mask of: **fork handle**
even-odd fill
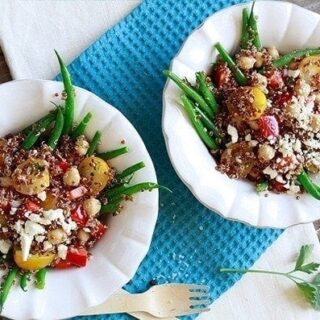
[[[144,295],[142,294],[136,294],[132,295],[124,294],[115,294],[109,298],[103,308],[103,311],[105,314],[124,313],[143,311],[148,312],[148,308],[146,308],[145,299]]]

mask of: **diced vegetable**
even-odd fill
[[[22,269],[24,270],[31,271],[35,271],[43,268],[51,264],[55,257],[55,253],[41,254],[30,254],[28,259],[24,262],[22,256],[22,251],[17,249],[14,253],[14,260],[17,266]]]
[[[264,116],[260,118],[259,123],[261,133],[263,137],[267,138],[271,137],[275,137],[279,135],[279,127],[277,119],[273,116]]]
[[[88,253],[85,249],[81,248],[70,248],[68,251],[66,259],[67,263],[68,262],[72,265],[80,267],[85,267],[87,263],[88,259]]]

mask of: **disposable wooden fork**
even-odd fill
[[[208,295],[209,286],[192,284],[166,284],[154,286],[144,293],[140,294],[129,294],[117,293],[111,297],[102,305],[93,308],[84,314],[86,315],[101,314],[124,313],[129,313],[140,319],[167,318],[171,318],[179,316],[201,313],[209,310],[208,306],[210,302]],[[139,313],[141,312],[145,312],[145,314]],[[150,318],[148,314],[152,316]]]

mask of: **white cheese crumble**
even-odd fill
[[[2,240],[1,238],[0,243],[0,249],[1,253],[6,254],[8,253],[12,245],[12,242],[9,240]]]
[[[48,241],[44,241],[43,244],[43,248],[46,252],[47,251],[52,248],[53,248],[52,244]]]
[[[39,193],[38,192],[37,196],[41,201],[45,201],[47,197],[47,195],[45,191],[43,191]]]
[[[271,179],[275,179],[277,177],[278,173],[277,171],[273,169],[269,166],[267,167],[263,170],[263,172],[264,174],[269,175]]]
[[[66,245],[60,244],[60,246],[59,244],[57,248],[58,250],[58,257],[64,260],[66,259],[68,247]]]
[[[297,78],[300,74],[300,70],[298,69],[296,70],[288,70],[288,76],[293,78]]]
[[[229,124],[227,128],[227,131],[228,133],[231,137],[231,142],[234,143],[238,142],[238,133],[237,129],[233,126]]]

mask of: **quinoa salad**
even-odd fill
[[[234,179],[245,179],[254,183],[258,192],[269,192],[293,194],[299,199],[299,194],[306,192],[320,200],[320,187],[311,181],[310,174],[320,172],[320,48],[296,50],[283,55],[274,47],[263,47],[259,34],[253,5],[250,12],[246,7],[243,11],[240,47],[232,57],[219,42],[213,46],[219,55],[208,72],[196,72],[196,84],[180,78],[169,70],[164,71],[165,76],[175,82],[182,90],[181,105],[191,122],[200,138],[207,147],[217,163],[216,169]]]
[[[105,234],[108,227],[106,223],[108,215],[118,215],[123,207],[123,201],[131,201],[136,193],[161,187],[155,183],[147,182],[132,184],[131,180],[134,174],[145,167],[144,161],[134,164],[121,172],[111,166],[109,161],[130,151],[125,145],[125,141],[119,141],[120,147],[115,150],[99,153],[97,149],[102,135],[98,129],[91,141],[86,137],[85,131],[93,115],[89,111],[78,124],[74,124],[75,93],[69,73],[61,58],[57,53],[64,85],[64,91],[61,96],[61,105],[57,106],[48,114],[20,132],[7,135],[0,139],[0,265],[3,270],[7,270],[2,282],[0,293],[0,305],[2,309],[13,283],[18,281],[22,290],[26,291],[30,280],[34,277],[36,289],[44,289],[46,272],[51,268],[64,269],[86,266],[91,256],[90,250]]]

